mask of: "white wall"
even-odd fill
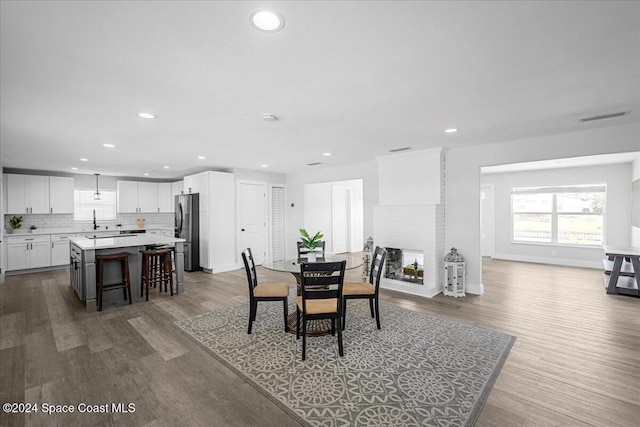
[[[489,144],[471,147],[453,148],[448,152],[446,162],[446,247],[455,246],[467,261],[467,284],[482,288],[480,242],[480,167],[484,166],[602,154],[638,151],[640,138],[640,124],[636,122],[622,126],[615,126],[578,132],[560,134],[501,143]]]
[[[359,251],[364,247],[363,226],[363,185],[362,180],[356,180],[336,181],[325,183],[307,184],[303,186],[303,199],[304,227],[310,233],[315,234],[318,230],[324,234],[325,248],[328,252],[332,251],[333,244],[332,227],[332,206],[333,200],[332,195],[334,186],[346,187],[350,189],[351,193],[351,200],[350,213],[351,217],[350,230],[350,245],[353,251]]]
[[[362,188],[363,236],[373,236],[373,206],[378,202],[378,185],[377,162],[373,161],[332,167],[309,167],[303,171],[287,175],[286,200],[286,258],[292,258],[297,256],[296,243],[299,239],[299,228],[305,228],[304,189],[305,184],[326,183],[337,181],[347,181],[357,179],[362,179]],[[364,245],[364,240],[359,244]]]
[[[631,231],[631,244],[636,247],[640,247],[640,227],[634,226],[632,224]],[[633,162],[632,165],[632,176],[631,178],[632,182],[636,180],[640,179],[640,154]]]
[[[601,268],[603,255],[601,247],[582,247],[540,244],[512,243],[511,236],[511,188],[518,187],[552,186],[594,184],[607,183],[607,191],[605,211],[604,243],[621,246],[630,246],[629,228],[631,225],[631,163],[613,165],[563,168],[533,171],[491,174],[481,174],[481,184],[493,184],[495,188],[495,258],[573,266]]]

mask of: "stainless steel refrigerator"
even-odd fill
[[[201,269],[199,255],[199,194],[183,194],[175,196],[175,237],[187,239],[184,245],[184,271],[196,271]]]

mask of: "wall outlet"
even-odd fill
[[[552,256],[556,256],[557,255],[556,250],[551,250],[551,254]]]

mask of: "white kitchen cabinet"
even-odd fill
[[[13,174],[6,174],[7,186],[7,214],[45,214],[50,212],[49,199],[49,177],[47,176]]]
[[[171,184],[172,198],[175,202],[175,196],[178,195],[182,194],[184,191],[184,181],[182,180],[180,181],[172,182]]]
[[[158,195],[158,183],[152,182],[138,182],[138,204],[140,213],[155,213],[159,212]]]
[[[67,213],[74,213],[74,178],[70,177],[56,177],[50,176],[49,181],[50,207],[50,213],[56,214]]]
[[[7,271],[18,270],[32,268],[47,267],[51,265],[50,237],[49,235],[43,235],[39,236],[31,236],[7,237]]]
[[[218,175],[213,174],[222,174],[222,172],[216,172],[208,171],[184,177],[184,194],[192,194],[199,193],[199,200],[200,212],[208,212],[209,208],[210,186],[210,177]]]
[[[235,174],[215,171],[208,171],[185,177],[184,182],[185,194],[190,192],[199,194],[199,219],[200,266],[206,269],[210,269],[213,273],[228,271],[236,269],[235,216]]]
[[[117,213],[155,213],[159,212],[158,183],[150,182],[122,181],[117,181]]]
[[[51,266],[67,265],[70,261],[69,244],[69,238],[77,236],[74,234],[52,234],[51,237]]]
[[[139,206],[138,203],[138,182],[132,181],[117,181],[117,213],[138,213]]]
[[[170,213],[174,210],[173,206],[172,183],[158,183],[158,212],[165,213]]]

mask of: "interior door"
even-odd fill
[[[344,253],[350,251],[350,189],[345,187],[333,186],[332,191],[332,249],[333,253]]]
[[[267,191],[267,184],[260,182],[239,182],[238,200],[239,226],[238,242],[240,250],[250,247],[256,264],[261,264],[264,260],[266,256],[266,239],[267,235],[266,231]]]

